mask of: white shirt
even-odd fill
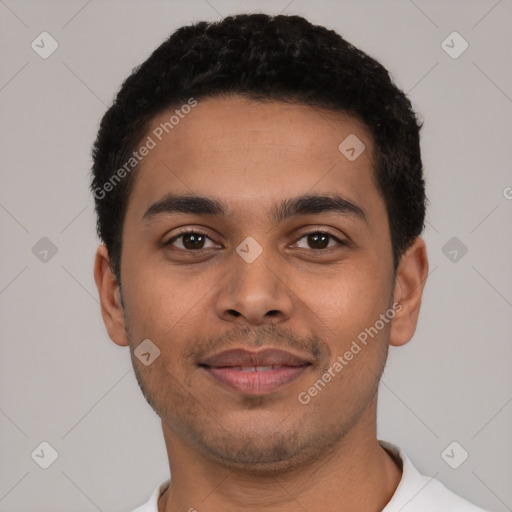
[[[398,461],[402,460],[402,477],[391,499],[381,512],[430,512],[434,511],[439,512],[487,512],[474,505],[452,492],[440,482],[430,477],[424,476],[414,467],[404,451],[397,446],[388,442],[379,440],[380,445],[395,456]],[[133,512],[158,512],[158,499],[171,482],[169,478],[155,489],[146,503],[136,508]]]

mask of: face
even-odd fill
[[[173,437],[209,459],[226,466],[257,470],[282,469],[319,456],[350,432],[361,427],[375,399],[388,348],[398,286],[393,277],[392,249],[385,203],[375,184],[372,140],[366,128],[353,118],[308,107],[277,102],[259,103],[236,97],[203,99],[160,140],[153,134],[173,113],[168,111],[154,119],[148,133],[157,143],[139,165],[124,220],[121,268],[121,299],[116,302],[123,318],[105,320],[111,337],[118,345],[130,345],[136,375],[144,395]],[[148,359],[157,358],[146,366],[132,353],[143,340],[151,340]],[[340,143],[354,134],[366,147],[355,160],[360,146],[339,151]]]

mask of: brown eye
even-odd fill
[[[346,245],[343,241],[328,232],[316,231],[315,232],[307,233],[302,236],[299,240],[306,239],[307,247],[303,247],[307,249],[310,248],[316,250],[322,250],[333,246],[328,244],[330,239],[334,241],[340,245]]]
[[[181,246],[175,246],[179,249],[189,251],[195,251],[200,250],[205,248],[206,241],[211,239],[207,235],[203,233],[198,231],[191,231],[185,231],[179,234],[172,238],[165,244],[166,246],[170,245],[174,246],[175,242],[181,239]]]

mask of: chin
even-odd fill
[[[258,437],[257,433],[252,432],[251,437],[241,438],[233,434],[226,438],[213,439],[210,435],[207,439],[202,438],[200,450],[204,456],[229,470],[236,470],[236,472],[262,476],[274,476],[292,471],[299,466],[308,465],[324,456],[335,441],[330,437],[309,435],[301,429],[301,434],[289,432],[281,432],[272,436],[263,434],[263,437]]]

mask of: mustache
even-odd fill
[[[300,336],[286,329],[278,327],[274,324],[265,324],[257,328],[243,327],[224,332],[220,336],[213,338],[201,338],[188,343],[183,353],[184,360],[189,363],[196,364],[207,355],[237,347],[250,348],[255,348],[264,346],[282,350],[291,349],[299,353],[310,354],[314,360],[329,359],[332,355],[328,344],[321,338],[317,336]]]

